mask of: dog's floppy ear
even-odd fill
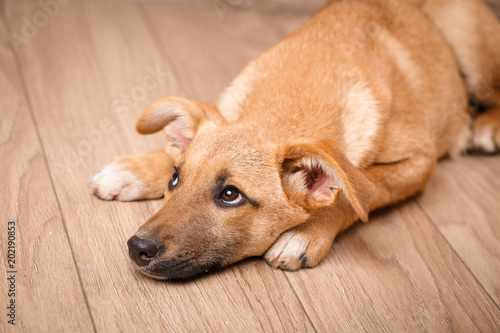
[[[328,143],[304,143],[285,145],[282,157],[282,177],[283,185],[288,196],[307,209],[312,209],[332,205],[335,201],[340,190],[342,191],[358,215],[365,223],[368,219],[368,213],[370,200],[375,188],[373,184],[351,164],[343,154],[332,148]]]
[[[142,114],[138,120],[136,126],[137,131],[142,134],[149,134],[164,130],[168,137],[169,142],[168,151],[175,157],[185,150],[193,138],[201,123],[206,120],[225,122],[225,120],[214,105],[192,101],[181,97],[167,97],[159,100],[150,105]]]

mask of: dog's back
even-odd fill
[[[282,42],[248,65],[221,98],[219,108],[226,117],[233,120],[244,110],[240,120],[260,122],[266,118],[265,126],[274,127],[282,134],[284,130],[290,135],[319,139],[330,138],[343,152],[355,166],[364,167],[375,162],[390,162],[403,158],[407,148],[402,146],[402,141],[412,145],[412,141],[421,139],[414,129],[420,125],[437,145],[437,155],[441,156],[450,151],[458,133],[465,125],[466,94],[457,63],[446,41],[432,22],[412,4],[404,1],[400,2],[379,0],[375,1],[333,1],[308,23]],[[239,96],[239,104],[233,103],[235,94]]]

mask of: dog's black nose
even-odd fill
[[[147,239],[143,239],[138,237],[135,235],[128,240],[127,244],[129,248],[129,255],[132,260],[140,266],[147,266],[154,258],[158,254],[160,247],[155,241]]]

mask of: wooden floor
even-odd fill
[[[274,331],[355,332],[500,332],[500,156],[469,157],[440,163],[427,191],[419,197],[374,214],[369,224],[356,226],[339,237],[326,259],[316,268],[291,273],[273,269],[260,258],[251,259],[214,274],[186,282],[159,282],[138,275],[130,266],[125,242],[160,205],[161,201],[124,203],[100,201],[88,192],[89,178],[114,156],[159,148],[165,143],[162,135],[143,137],[134,132],[135,120],[142,109],[155,99],[171,94],[213,102],[242,66],[306,21],[323,1],[302,2],[242,0],[139,2],[60,0],[2,0],[0,11],[0,133],[1,213],[0,332],[115,332],[119,331],[226,332],[269,332]],[[16,244],[15,281],[16,327],[7,323],[8,290],[8,221],[16,221]],[[500,1],[490,1],[497,9]]]

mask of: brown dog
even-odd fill
[[[419,1],[395,0],[354,0],[331,2],[307,24],[245,67],[221,97],[218,107],[171,96],[158,101],[144,111],[137,124],[137,130],[144,134],[165,130],[169,142],[165,149],[116,159],[95,176],[92,183],[96,195],[102,199],[133,200],[165,196],[164,206],[128,242],[131,258],[142,273],[157,278],[185,278],[253,256],[263,255],[271,265],[290,270],[316,266],[329,250],[336,235],[360,219],[367,222],[369,211],[403,200],[423,190],[430,178],[438,158],[473,146],[489,152],[498,150],[500,133],[500,25],[484,3],[477,0],[437,0]],[[467,92],[472,99],[490,108],[475,119],[474,133],[470,132]]]

